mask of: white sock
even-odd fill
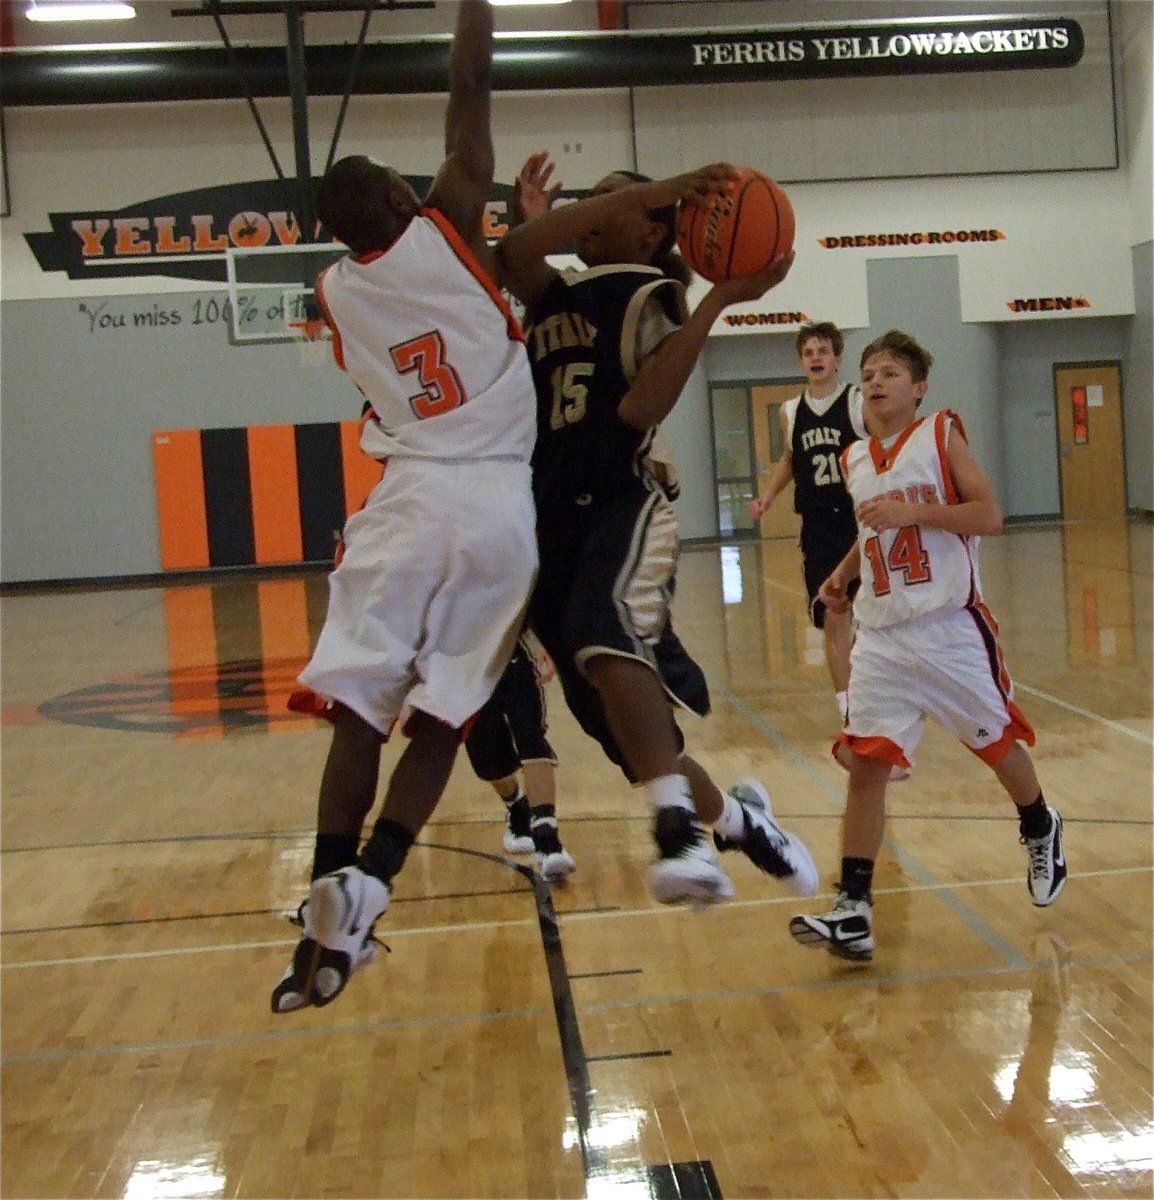
[[[648,781],[644,785],[650,804],[654,810],[665,807],[681,807],[696,812],[688,779],[682,774],[662,776]]]
[[[744,811],[739,803],[731,793],[723,793],[723,811],[714,824],[714,829],[724,838],[728,840],[739,840],[745,833],[745,822]]]
[[[836,696],[837,703],[843,726],[848,718],[848,695],[847,691],[837,691]]]

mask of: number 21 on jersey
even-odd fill
[[[816,454],[813,459],[814,471],[814,484],[818,486],[829,484],[838,484],[842,481],[838,465],[838,452],[829,452]]]

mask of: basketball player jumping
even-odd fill
[[[372,406],[361,441],[364,451],[388,464],[382,480],[344,530],[344,554],[331,577],[328,615],[311,660],[300,677],[309,691],[295,705],[328,717],[334,729],[320,788],[312,884],[301,914],[305,932],[270,1003],[277,1014],[333,1001],[353,971],[376,956],[371,927],[388,907],[391,882],[444,791],[466,724],[491,695],[516,643],[537,564],[529,462],[535,427],[532,378],[520,327],[496,286],[481,223],[495,168],[489,105],[493,20],[488,0],[461,0],[450,57],[444,160],[423,202],[396,171],[360,155],[334,163],[319,188],[318,214],[325,227],[350,248],[317,282],[317,294],[334,335],[334,353]],[[382,742],[398,722],[410,739],[393,772],[379,818],[358,857],[359,834],[375,802]]]
[[[608,175],[585,200],[550,210],[511,231],[497,247],[504,280],[528,312],[527,337],[538,394],[538,438],[533,460],[541,569],[530,612],[534,631],[554,661],[567,703],[580,724],[632,783],[643,786],[653,812],[657,856],[649,875],[650,891],[662,903],[708,904],[734,894],[702,823],[711,824],[722,849],[742,849],[759,868],[782,879],[799,894],[813,894],[818,881],[809,851],[774,822],[766,789],[752,779],[723,794],[702,766],[684,752],[684,738],[673,716],[673,703],[704,715],[710,704],[705,678],[671,629],[670,602],[678,547],[676,514],[665,488],[648,465],[654,430],[675,405],[714,323],[728,304],[758,297],[785,277],[793,257],[782,258],[757,276],[715,284],[691,316],[685,308],[686,263],[673,250],[677,201],[722,190],[733,169],[721,164],[659,183],[623,171]],[[573,240],[588,270],[561,274],[545,260]],[[518,178],[518,188],[541,188],[548,177],[542,155],[529,159]]]

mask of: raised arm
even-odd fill
[[[493,37],[493,14],[488,0],[458,0],[456,26],[449,59],[449,96],[445,125],[445,159],[428,193],[426,204],[443,212],[474,251],[488,260],[489,254],[483,233],[483,213],[491,192],[495,160],[491,129],[491,72]]]
[[[756,299],[783,281],[795,258],[792,252],[771,264],[756,275],[728,280],[715,284],[699,303],[686,323],[667,337],[643,362],[628,391],[618,406],[618,414],[625,423],[638,429],[645,429],[664,420],[678,400],[696,364],[714,324],[728,305]]]
[[[510,231],[497,246],[497,255],[505,284],[530,309],[554,274],[543,261],[547,255],[560,252],[582,234],[633,208],[648,210],[667,206],[685,199],[703,199],[711,193],[721,191],[736,171],[727,164],[718,164],[665,180],[639,183],[613,191],[595,194],[573,203],[556,207]]]

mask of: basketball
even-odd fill
[[[678,248],[693,270],[711,282],[754,275],[792,249],[795,233],[795,215],[787,194],[773,179],[750,168],[741,168],[739,176],[730,182],[725,192],[712,194],[705,202],[683,201],[678,216],[677,239]]]

